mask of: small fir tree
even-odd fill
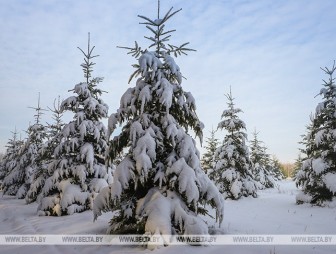
[[[316,129],[314,129],[314,116],[312,113],[310,116],[310,122],[306,127],[306,133],[302,135],[301,134],[302,140],[298,143],[304,146],[298,150],[302,153],[301,163],[301,167],[297,171],[295,175],[296,186],[300,188],[305,189],[305,187],[310,181],[309,179],[312,171],[310,170],[311,166],[311,159],[310,159],[313,155],[314,151],[316,151],[315,137],[314,136],[316,132]],[[297,199],[297,203],[303,203],[299,201],[298,202],[298,197]],[[304,195],[301,196],[304,197]]]
[[[270,165],[270,159],[269,154],[266,153],[267,149],[263,144],[263,142],[258,139],[258,132],[255,130],[253,133],[253,138],[250,142],[251,156],[251,160],[253,165],[252,170],[253,175],[254,179],[257,183],[258,189],[272,188],[276,186],[275,174],[274,174]]]
[[[210,133],[210,138],[207,138],[206,142],[207,144],[205,147],[206,151],[203,155],[202,157],[201,164],[204,171],[208,174],[212,172],[213,170],[215,160],[215,152],[217,148],[219,143],[217,138],[215,137],[215,133],[216,131],[212,129],[212,130]]]
[[[81,65],[83,69],[85,81],[76,85],[72,91],[77,94],[64,100],[61,104],[61,113],[69,111],[74,113],[73,120],[64,125],[60,133],[56,137],[55,141],[59,142],[54,151],[54,157],[48,167],[48,171],[53,174],[46,179],[41,193],[41,197],[38,208],[39,215],[67,215],[91,209],[93,200],[99,191],[111,181],[111,175],[110,168],[105,167],[104,156],[107,147],[106,136],[106,129],[101,119],[107,117],[108,107],[100,97],[103,92],[96,86],[103,80],[100,77],[92,78],[93,58],[98,57],[93,54],[94,47],[90,47],[90,35],[88,41],[88,46],[86,52],[79,48],[84,56],[84,63]]]
[[[298,172],[300,172],[302,167],[302,163],[303,161],[302,156],[303,155],[299,154],[294,164],[294,166],[291,177],[296,181],[300,178],[299,177]]]
[[[62,117],[60,97],[58,97],[58,102],[56,106],[56,99],[54,102],[53,109],[49,108],[49,110],[53,113],[53,117],[54,123],[52,124],[47,124],[46,136],[47,140],[38,152],[37,158],[36,160],[37,164],[37,168],[31,185],[29,189],[25,198],[26,202],[29,203],[34,202],[40,194],[47,178],[51,177],[53,171],[48,169],[48,167],[54,158],[54,151],[58,145],[60,141],[60,133],[64,125],[62,122]]]
[[[222,144],[217,149],[215,153],[215,164],[213,172],[210,172],[209,176],[217,185],[220,190],[224,195],[225,198],[238,199],[243,196],[250,196],[257,197],[256,190],[256,186],[252,176],[251,167],[251,162],[249,158],[249,150],[246,144],[247,138],[245,123],[238,117],[238,113],[242,112],[242,110],[235,107],[234,100],[231,93],[231,88],[230,93],[226,95],[228,108],[222,112],[222,121],[218,124],[218,128],[227,130],[227,133]]]
[[[323,88],[320,91],[319,95],[322,96],[322,101],[317,105],[314,117],[311,119],[312,123],[308,130],[304,143],[306,144],[305,151],[306,156],[303,160],[301,170],[298,172],[296,184],[303,190],[297,195],[297,202],[298,204],[306,202],[316,205],[324,206],[335,200],[336,192],[336,114],[336,90],[335,79],[333,75],[336,69],[335,62],[331,70],[326,67],[321,69],[328,75],[328,80],[324,80]]]
[[[34,178],[34,176],[38,167],[38,163],[37,159],[38,151],[42,146],[46,137],[45,128],[40,122],[41,115],[43,110],[40,106],[40,95],[38,101],[38,105],[36,108],[32,107],[36,112],[34,116],[36,120],[32,126],[29,126],[27,132],[28,136],[26,140],[23,144],[18,155],[17,160],[16,166],[11,170],[5,178],[3,182],[3,186],[4,194],[12,195],[16,195],[17,198],[21,199],[25,198],[26,195]]]
[[[22,146],[22,141],[18,139],[18,133],[15,127],[15,131],[12,132],[12,138],[10,138],[6,146],[6,151],[3,158],[2,157],[0,168],[0,181],[2,181],[7,175],[9,173],[17,166],[18,162],[18,158],[19,152]],[[5,187],[1,187],[1,189],[3,188]],[[8,192],[11,193],[11,191]]]
[[[110,162],[125,148],[129,148],[127,153],[114,172],[114,181],[110,187],[104,189],[96,198],[94,213],[96,218],[103,212],[112,210],[116,212],[110,222],[109,233],[137,233],[170,235],[174,233],[179,234],[208,234],[208,227],[198,214],[208,214],[207,203],[216,208],[218,221],[221,222],[223,217],[223,199],[219,192],[201,168],[199,155],[194,139],[187,133],[191,129],[201,140],[203,124],[199,120],[196,114],[195,100],[190,92],[185,92],[181,86],[182,76],[180,69],[173,57],[184,54],[191,49],[186,48],[188,43],[176,46],[167,43],[173,30],[165,31],[165,24],[173,15],[181,10],[175,11],[171,9],[162,17],[158,16],[155,20],[139,15],[153,36],[147,37],[152,43],[148,49],[142,50],[136,42],[134,48],[127,48],[139,63],[133,66],[137,69],[130,77],[140,76],[137,81],[135,87],[129,88],[122,97],[119,110],[109,118],[109,134],[113,133],[118,123],[123,125],[122,131],[111,140],[108,158]],[[165,244],[169,244],[169,239],[164,239]]]
[[[273,173],[275,180],[283,180],[285,178],[284,174],[282,170],[282,166],[280,162],[276,156],[274,154],[270,159],[269,164],[271,172],[273,172]]]
[[[1,154],[0,163],[0,191],[1,189],[2,181],[5,176],[7,172],[6,165],[6,156],[7,150],[5,154]]]

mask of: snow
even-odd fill
[[[312,197],[310,195],[306,194],[302,191],[301,191],[297,194],[296,198],[296,202],[300,203],[304,202],[305,203],[310,203],[312,199]]]
[[[131,178],[131,171],[135,170],[134,169],[134,165],[132,159],[128,156],[126,156],[119,164],[114,172],[114,180],[120,182],[121,186],[123,189],[127,189],[128,187],[128,183]]]
[[[159,26],[160,24],[161,26],[162,19],[156,19],[155,18],[154,23]]]
[[[230,182],[232,182],[233,178],[234,180],[235,173],[234,169],[226,169],[222,174],[222,178],[224,178],[228,180]]]
[[[164,165],[163,163],[159,162],[157,165],[157,172],[154,178],[154,182],[155,184],[158,180],[159,182],[159,187],[161,190],[162,184],[163,183],[167,182],[166,181]]]
[[[133,94],[135,89],[133,88],[128,88],[124,94],[122,96],[120,100],[120,106],[121,108],[125,108],[129,105],[131,104],[131,99],[133,98]]]
[[[328,189],[335,194],[336,192],[336,174],[332,173],[328,173],[324,175],[323,178],[325,184]]]
[[[136,211],[139,216],[147,216],[148,218],[146,222],[145,229],[146,233],[154,234],[171,235],[171,204],[170,200],[162,195],[158,189],[154,188],[153,187],[143,199],[139,200]],[[170,241],[166,238],[165,241],[167,243]]]
[[[140,56],[139,61],[140,69],[144,77],[146,75],[148,71],[148,67],[152,69],[153,70],[152,75],[152,80],[154,79],[154,75],[158,69],[162,67],[162,64],[160,60],[156,57],[154,52],[149,52],[147,51]]]
[[[313,159],[312,163],[312,167],[315,173],[318,175],[325,171],[326,168],[328,168],[328,164],[326,163],[325,162],[322,158],[316,158],[318,159]]]
[[[196,110],[196,104],[195,100],[193,96],[190,92],[185,92],[184,94],[186,98],[186,102],[189,106],[191,108],[195,110]]]
[[[41,175],[30,185],[30,189],[28,191],[26,196],[25,197],[27,203],[29,203],[35,201],[36,197],[36,194],[38,194],[39,189],[43,187],[45,180],[44,176],[42,175]]]
[[[239,198],[240,194],[241,196],[242,190],[241,192],[242,186],[242,182],[236,179],[232,184],[230,190],[233,195],[236,199]]]
[[[75,148],[78,147],[79,143],[78,139],[79,138],[76,137],[72,138],[69,142],[69,146],[70,144],[71,151],[75,151]]]
[[[143,131],[141,123],[138,121],[136,121],[132,123],[130,130],[130,139],[132,142],[134,148],[136,141],[136,139],[145,131]]]
[[[75,86],[74,91],[79,95],[84,95],[82,96],[86,97],[90,95],[90,91],[88,89],[88,84],[84,82],[82,82],[76,85]]]
[[[179,225],[180,230],[187,234],[194,235],[199,234],[208,235],[208,227],[204,221],[188,210],[184,203],[175,192],[168,191],[165,197],[158,188],[153,188],[148,191],[146,196],[138,201],[136,210],[137,216],[148,216],[145,227],[145,234],[154,235],[163,235],[163,239],[165,244],[169,243],[168,235],[172,234],[171,219],[173,217],[175,224]],[[148,246],[152,249],[153,249],[153,246]]]
[[[174,173],[178,175],[179,188],[179,192],[182,194],[185,192],[187,198],[187,202],[190,203],[194,201],[195,205],[199,198],[199,193],[197,185],[198,185],[198,181],[196,177],[195,172],[186,162],[184,158],[181,158],[175,162],[167,171],[167,174]]]
[[[85,204],[88,198],[88,193],[86,192],[82,192],[80,187],[77,185],[71,183],[70,180],[64,180],[59,183],[59,189],[60,189],[62,193],[60,203],[61,208],[64,210],[68,209],[67,210],[68,214],[73,214],[73,211],[78,210],[78,208],[74,209],[71,205],[77,202],[81,204]],[[82,210],[84,210],[84,206],[83,205]]]
[[[28,191],[28,186],[25,184],[23,184],[18,190],[16,196],[18,199],[23,199],[26,195],[26,194]]]
[[[86,143],[81,147],[80,151],[81,155],[81,159],[82,161],[86,160],[85,161],[91,170],[93,169],[94,157],[94,151],[93,147],[91,143]]]
[[[295,205],[295,196],[298,191],[293,181],[281,181],[279,189],[268,189],[260,192],[259,198],[243,198],[238,201],[225,200],[225,211],[226,217],[223,225],[220,229],[216,229],[216,233],[233,234],[327,234],[331,235],[336,234],[336,230],[333,222],[336,218],[336,209],[312,206],[308,204]],[[54,217],[41,217],[36,214],[37,206],[36,202],[25,206],[25,201],[4,195],[0,200],[1,234],[105,234],[108,221],[111,217],[111,213],[103,214],[96,222],[92,222],[92,210],[70,216]],[[265,253],[288,254],[300,253],[311,254],[327,254],[336,252],[336,246],[285,246],[259,246],[255,245],[239,246],[232,245],[199,247],[189,246],[174,246],[162,247],[154,252],[146,250],[142,247],[128,246],[78,246],[1,246],[1,254],[8,254],[42,253],[51,254],[74,253],[88,254],[93,253],[99,254],[108,253],[120,254],[125,253],[157,253],[161,254],[178,253],[187,253],[200,254],[207,253],[244,254],[250,253],[254,254]],[[187,227],[194,232],[202,229],[202,222],[190,220]],[[160,195],[155,207],[147,207],[147,212],[153,211],[161,207],[168,208]],[[183,215],[184,210],[174,209],[177,217]],[[191,227],[199,225],[195,230]],[[165,225],[162,224],[162,231]]]
[[[167,54],[165,54],[164,59],[165,62],[168,66],[171,73],[175,75],[178,82],[180,85],[182,82],[182,74],[181,74],[179,66],[176,64],[174,58]]]
[[[167,79],[163,78],[158,82],[158,84],[160,87],[160,89],[157,89],[157,95],[161,97],[160,98],[159,100],[161,104],[165,105],[166,109],[166,113],[169,114],[169,110],[172,105],[173,95],[173,87]]]
[[[119,184],[119,196],[121,193],[121,187],[119,182],[118,182],[111,184],[111,187],[107,187],[103,188],[94,200],[93,211],[94,218],[95,222],[98,216],[102,216],[102,211],[104,212],[110,210],[110,202],[109,204],[111,189],[114,187]],[[112,191],[117,192],[116,190],[112,190]]]
[[[148,172],[152,167],[152,163],[150,158],[147,154],[145,149],[144,149],[139,153],[134,154],[134,158],[136,162],[136,169],[140,177],[144,177],[147,178]]]
[[[113,115],[112,113],[108,119],[108,130],[106,139],[108,140],[108,139],[113,131],[116,129],[116,124],[117,126],[118,120],[117,115],[114,113]]]
[[[311,167],[312,159],[305,159],[307,160],[303,160],[302,165],[302,169],[304,170],[309,169],[310,165]]]
[[[66,105],[67,107],[76,105],[77,101],[77,97],[75,96],[71,96],[66,99],[64,100],[63,101],[61,105],[61,108],[64,108]]]
[[[318,103],[318,104],[315,111],[317,113],[315,114],[319,114],[325,109],[325,105],[324,102],[320,102],[322,103]]]
[[[326,131],[327,130],[323,129],[321,130],[320,130],[316,133],[315,138],[315,143],[318,147],[321,143],[322,144],[324,138],[325,138],[324,136]]]
[[[136,163],[136,168],[139,174],[141,174],[142,169],[145,173],[146,176],[148,171],[152,166],[152,160],[155,160],[156,156],[156,143],[154,138],[155,134],[152,128],[150,128],[146,130],[144,135],[138,139],[136,146],[133,152],[133,155],[135,159]]]
[[[144,107],[147,102],[151,100],[151,95],[150,86],[148,85],[144,87],[139,94],[139,99],[141,102],[141,115],[144,111]]]
[[[176,137],[180,134],[180,132],[177,127],[175,123],[171,123],[171,125],[170,123],[166,129],[166,132],[167,138],[170,138],[173,146],[175,146],[176,145],[175,138]]]
[[[73,171],[74,176],[78,177],[78,178],[82,185],[83,183],[84,185],[86,178],[87,170],[85,165],[76,165],[78,166],[74,166]]]
[[[87,99],[83,101],[84,106],[87,107],[87,108],[91,113],[95,111],[99,104],[99,101],[94,98],[90,97],[87,98]]]
[[[87,131],[87,126],[88,128],[87,123],[87,121],[83,121],[78,127],[81,139],[82,141],[86,135]]]
[[[84,121],[86,116],[85,117],[85,113],[84,111],[80,111],[76,113],[74,117],[76,120],[77,118],[77,125],[78,125],[82,122]]]
[[[244,185],[248,193],[248,194],[253,195],[255,192],[255,187],[256,189],[255,183],[247,179],[244,180]]]

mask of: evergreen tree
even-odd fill
[[[219,143],[217,138],[215,138],[215,133],[216,131],[212,129],[212,130],[210,133],[210,138],[207,138],[206,142],[207,144],[205,147],[206,151],[203,155],[202,157],[201,164],[204,171],[208,174],[212,172],[213,171],[214,163],[215,162],[214,159],[215,152],[217,148]]]
[[[1,191],[1,187],[2,181],[5,176],[7,172],[6,165],[6,154],[1,154],[0,163],[0,189]]]
[[[38,152],[36,160],[37,166],[36,172],[34,175],[32,183],[29,189],[25,198],[26,202],[29,203],[36,201],[37,197],[41,192],[47,178],[51,176],[53,172],[48,170],[48,166],[49,166],[54,157],[53,153],[60,141],[59,135],[64,124],[62,122],[62,114],[60,106],[60,99],[58,96],[58,103],[56,107],[56,99],[54,102],[54,109],[48,108],[53,113],[53,117],[54,123],[52,124],[47,124],[46,136],[47,140],[43,145]]]
[[[276,183],[275,176],[271,169],[269,155],[266,151],[267,149],[263,144],[263,142],[258,139],[258,132],[255,130],[253,133],[253,139],[250,141],[251,157],[250,157],[253,164],[252,171],[254,179],[257,183],[258,188],[260,189],[271,188],[275,187]]]
[[[263,148],[263,155],[264,153],[263,159],[261,163],[263,164],[265,169],[266,169],[265,173],[267,174],[268,184],[266,184],[266,188],[271,188],[277,186],[277,185],[276,181],[278,180],[277,175],[277,173],[281,173],[279,168],[276,173],[276,165],[273,164],[273,161],[270,154],[267,151],[268,149],[265,145],[261,148]]]
[[[311,166],[311,159],[310,159],[313,155],[313,154],[316,149],[315,138],[314,136],[316,132],[316,129],[314,129],[314,116],[312,113],[310,116],[310,121],[309,125],[306,126],[306,132],[303,136],[301,134],[302,140],[298,143],[304,146],[298,150],[304,155],[301,159],[301,166],[300,168],[295,171],[297,171],[295,175],[296,186],[305,189],[305,186],[311,181],[309,180],[312,171],[310,170]],[[301,202],[297,200],[298,204],[299,203]]]
[[[247,138],[245,123],[238,117],[238,113],[242,112],[242,110],[235,107],[234,100],[231,93],[231,88],[230,93],[226,95],[228,102],[227,101],[228,108],[222,113],[222,121],[218,124],[218,128],[225,129],[227,133],[221,145],[217,149],[215,153],[215,164],[213,172],[210,172],[209,176],[217,185],[220,190],[224,195],[225,198],[238,199],[242,196],[250,196],[257,197],[256,190],[256,186],[252,176],[251,167],[251,162],[249,158],[249,150],[246,144]]]
[[[282,166],[280,162],[276,157],[277,156],[273,155],[269,162],[270,169],[274,176],[275,180],[281,180],[285,178],[284,173],[282,171]]]
[[[86,52],[79,48],[84,56],[84,63],[81,65],[83,69],[85,81],[76,85],[72,91],[76,94],[64,100],[61,104],[61,112],[70,111],[74,113],[73,120],[66,124],[53,142],[58,142],[53,155],[54,157],[48,167],[48,171],[53,174],[46,179],[41,194],[41,199],[39,200],[38,213],[41,215],[55,215],[60,216],[84,211],[92,208],[93,199],[102,188],[107,186],[112,176],[109,168],[105,167],[104,156],[107,148],[106,135],[106,129],[101,119],[107,117],[108,107],[100,97],[103,91],[96,87],[103,79],[99,77],[95,78],[91,78],[93,65],[92,59],[96,57],[93,53],[94,47],[90,47],[90,35]]]
[[[16,195],[17,198],[21,199],[25,198],[26,195],[34,178],[38,165],[37,157],[38,151],[42,146],[46,137],[45,128],[40,122],[40,118],[43,110],[40,106],[40,95],[38,101],[38,106],[33,110],[36,110],[36,115],[34,115],[36,120],[34,124],[28,127],[27,133],[28,135],[26,140],[23,144],[18,155],[17,160],[16,166],[12,169],[4,179],[3,186],[4,194],[12,195]]]
[[[139,233],[168,235],[173,233],[182,234],[208,234],[208,227],[198,214],[208,214],[205,204],[210,202],[211,206],[216,207],[217,217],[221,223],[223,216],[223,199],[216,187],[209,179],[201,168],[199,154],[194,140],[187,131],[192,130],[201,140],[203,124],[199,120],[196,114],[195,100],[190,92],[185,92],[181,86],[182,76],[180,69],[172,56],[186,54],[190,49],[186,48],[187,43],[177,46],[166,44],[174,30],[164,31],[165,23],[180,10],[174,12],[172,7],[162,18],[158,15],[157,19],[151,19],[144,16],[139,16],[153,35],[152,37],[147,37],[152,43],[149,49],[142,50],[136,42],[134,48],[127,48],[139,62],[133,66],[137,69],[131,76],[130,80],[134,77],[140,75],[134,87],[128,89],[121,98],[120,107],[116,113],[111,115],[109,119],[109,134],[113,133],[117,124],[123,125],[122,131],[111,140],[108,161],[111,162],[124,148],[128,148],[126,155],[114,172],[114,181],[110,187],[103,190],[95,200],[94,215],[96,219],[103,212],[112,210],[117,212],[111,220],[108,233]],[[170,239],[164,239],[167,244]],[[154,51],[149,50],[154,47]]]
[[[300,172],[302,167],[302,163],[303,159],[302,160],[301,154],[299,154],[294,164],[294,168],[291,176],[296,182],[298,179],[298,172]]]
[[[322,101],[317,106],[310,130],[307,134],[306,149],[306,153],[307,157],[302,161],[302,168],[297,175],[297,185],[301,187],[302,191],[297,196],[297,203],[307,202],[313,204],[322,206],[326,205],[330,202],[335,200],[336,192],[336,115],[336,90],[335,79],[333,75],[336,69],[335,62],[331,70],[326,67],[321,69],[328,75],[328,80],[324,80],[323,88],[320,91],[319,95],[322,96]]]
[[[16,127],[14,132],[12,132],[13,135],[11,139],[10,138],[6,146],[6,148],[7,148],[3,158],[2,158],[0,166],[0,181],[1,181],[5,178],[7,174],[13,170],[16,166],[18,162],[17,158],[22,145],[22,141],[18,139],[17,134]],[[2,186],[1,189],[3,188]]]

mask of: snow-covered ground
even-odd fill
[[[258,198],[244,198],[238,201],[225,200],[225,216],[222,228],[216,231],[226,234],[322,234],[336,235],[336,208],[329,208],[313,207],[308,204],[300,205],[295,205],[295,195],[297,190],[293,181],[280,181],[280,188],[261,191]],[[92,211],[87,211],[83,213],[60,217],[40,217],[36,215],[37,204],[24,205],[26,201],[7,196],[2,196],[0,200],[0,234],[104,234],[111,217],[111,213],[104,214],[94,223]],[[163,247],[154,251],[150,251],[141,247],[131,246],[0,246],[0,253],[46,253],[50,254],[57,253],[97,253],[155,253],[159,254],[176,253],[191,253],[195,254],[208,253],[255,253],[276,254],[299,253],[336,253],[336,246],[258,246],[254,245],[246,246],[223,245],[219,246],[196,247],[192,246],[173,246]]]

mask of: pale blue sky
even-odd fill
[[[297,157],[300,137],[305,131],[305,126],[309,121],[309,114],[314,110],[319,99],[313,97],[319,92],[324,75],[319,67],[330,66],[336,58],[336,29],[335,2],[324,0],[257,0],[249,1],[161,0],[162,14],[172,6],[176,9],[183,8],[181,12],[172,19],[167,28],[177,29],[170,42],[177,44],[189,41],[192,48],[198,50],[176,60],[187,80],[183,81],[184,90],[191,92],[196,99],[198,115],[205,125],[204,136],[208,136],[212,126],[216,127],[222,112],[226,106],[225,95],[231,85],[236,104],[245,112],[239,116],[246,122],[249,138],[255,127],[260,132],[259,136],[269,149],[269,153],[274,154],[282,161],[292,161]],[[38,93],[41,92],[41,103],[43,107],[51,106],[54,99],[59,95],[64,99],[72,94],[67,91],[83,80],[81,66],[82,56],[76,46],[86,48],[87,32],[91,33],[92,44],[96,46],[95,52],[101,56],[97,60],[93,75],[105,77],[101,87],[109,93],[104,95],[105,102],[109,105],[111,114],[119,107],[120,97],[129,86],[126,82],[133,70],[131,66],[135,61],[123,50],[116,48],[117,45],[132,46],[136,39],[145,48],[149,43],[142,37],[148,34],[147,30],[139,24],[138,14],[152,17],[156,16],[156,0],[125,0],[121,1],[101,0],[97,1],[81,0],[0,0],[0,151],[4,153],[4,147],[15,127],[24,135],[29,123],[34,121],[34,112],[27,106],[36,106]],[[50,122],[50,114],[46,113],[42,120]],[[217,135],[221,140],[225,133],[220,131]]]

